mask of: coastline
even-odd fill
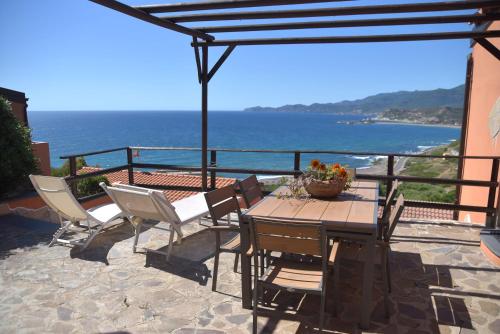
[[[462,125],[441,124],[433,124],[414,122],[407,121],[397,120],[399,121],[385,120],[371,119],[374,123],[379,124],[389,124],[406,125],[425,126],[432,127],[451,128],[455,128],[460,129]]]

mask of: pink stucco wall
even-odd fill
[[[470,100],[470,109],[468,125],[466,137],[465,155],[473,155],[500,156],[500,137],[495,140],[491,138],[490,134],[488,117],[495,103],[500,96],[500,61],[477,43],[473,49],[473,69]],[[464,166],[463,175],[464,179],[489,180],[491,175],[491,161],[470,160],[466,160]],[[486,206],[487,202],[488,192],[488,188],[472,187],[463,187],[460,203],[468,205],[475,205]],[[461,212],[459,219],[462,220],[480,223],[484,223],[485,219],[485,215],[480,213]],[[494,22],[489,28],[489,30],[500,30],[500,22]],[[488,40],[500,49],[500,39],[490,39]]]

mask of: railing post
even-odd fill
[[[127,147],[127,156],[128,174],[128,179],[129,185],[134,185],[134,180],[133,161],[133,152],[131,148],[129,147]]]
[[[294,154],[294,170],[295,172],[299,172],[300,171],[301,157],[301,153],[298,151],[297,150]],[[294,178],[296,178],[300,175],[296,174],[295,173]]]
[[[69,168],[70,176],[73,177],[77,175],[77,170],[76,157],[72,156],[73,157],[69,157]],[[70,188],[75,197],[78,197],[77,190],[77,181],[72,180],[70,184]]]
[[[488,206],[488,209],[495,209],[495,203],[497,186],[490,185],[489,189],[488,202],[487,208]],[[498,182],[498,178],[499,164],[500,160],[498,159],[492,159],[492,165],[490,181],[493,182]],[[486,227],[489,228],[493,228],[495,225],[495,214],[491,212],[487,212],[486,223]]]
[[[217,167],[217,151],[215,150],[211,150],[210,153],[210,167]],[[216,188],[216,172],[215,170],[211,170],[210,173],[210,188],[213,190],[217,189]]]
[[[393,155],[389,155],[388,157],[387,164],[387,175],[389,176],[393,176],[394,174],[394,157]],[[386,199],[392,189],[393,184],[393,180],[391,179],[389,180],[387,180],[386,187]]]

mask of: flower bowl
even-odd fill
[[[322,181],[313,179],[308,181],[305,187],[306,191],[313,197],[320,198],[332,198],[338,196],[345,188],[348,179],[340,179],[328,180]]]

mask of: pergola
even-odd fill
[[[201,111],[202,115],[202,155],[201,160],[202,188],[207,191],[208,169],[208,83],[237,46],[253,45],[363,43],[466,39],[470,39],[480,44],[500,61],[500,51],[487,38],[500,38],[500,30],[487,30],[490,23],[500,19],[500,0],[478,0],[435,2],[419,2],[403,4],[384,4],[361,6],[333,6],[333,3],[343,3],[350,0],[219,0],[195,1],[172,4],[138,6],[134,7],[112,0],[89,0],[104,6],[136,18],[192,37],[191,45],[194,49],[199,81],[202,91]],[[213,34],[275,31],[288,30],[357,27],[376,27],[410,25],[445,24],[449,23],[474,23],[473,29],[462,31],[432,32],[405,34],[378,34],[345,36],[217,39]],[[187,26],[183,23],[216,22],[225,22],[233,20],[266,20],[266,23],[204,26]],[[212,68],[208,68],[209,47],[227,47]],[[332,3],[332,7],[317,6],[319,8],[290,9],[290,5]],[[400,14],[400,17],[372,17],[380,14]],[[407,16],[411,13],[432,13],[436,15]],[[356,16],[356,19],[335,19],[340,16]],[[318,17],[335,17],[334,20],[317,20]],[[266,8],[251,11],[245,8]],[[283,19],[298,19],[304,19],[298,22]],[[476,14],[470,14],[469,10],[476,10]],[[468,11],[457,15],[456,11]],[[280,9],[265,9],[274,6]],[[464,115],[469,111],[465,108]]]

